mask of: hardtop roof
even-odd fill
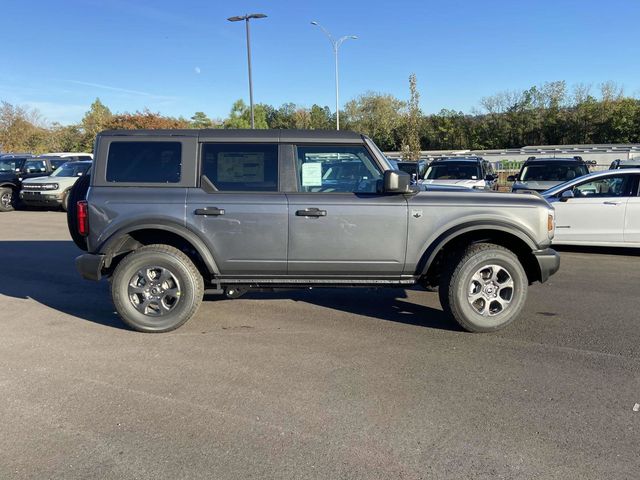
[[[269,142],[317,142],[362,143],[364,138],[361,134],[349,131],[315,130],[299,130],[277,129],[267,130],[257,129],[253,130],[249,129],[170,129],[154,130],[143,129],[139,130],[109,130],[101,132],[99,136],[138,136],[161,137],[196,137],[201,141],[226,141]]]

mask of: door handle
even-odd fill
[[[622,203],[619,201],[604,201],[603,204],[608,205],[619,205]]]
[[[207,208],[196,209],[194,213],[196,214],[194,215],[208,215],[217,216],[224,215],[226,210],[215,207],[205,207]]]
[[[305,209],[296,211],[296,216],[311,217],[322,217],[327,216],[327,211],[316,208],[307,208]]]

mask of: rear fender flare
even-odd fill
[[[98,251],[108,256],[106,258],[112,257],[117,254],[120,250],[133,240],[129,234],[139,231],[146,230],[162,230],[177,235],[193,246],[201,257],[210,273],[214,275],[219,275],[220,271],[214,258],[202,239],[195,233],[181,225],[165,221],[165,222],[144,223],[144,224],[137,223],[123,227],[112,234],[101,246]]]

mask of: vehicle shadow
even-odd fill
[[[632,256],[640,256],[640,249],[636,248],[620,247],[606,247],[586,246],[554,245],[551,247],[561,253],[563,252],[572,253],[587,253],[605,255]]]
[[[83,280],[75,269],[75,259],[81,252],[72,241],[0,241],[0,295],[22,299],[31,299],[53,309],[87,321],[114,328],[128,329],[115,312],[111,301],[107,282],[92,282]],[[379,289],[363,288],[331,288],[327,289],[290,289],[265,292],[260,291],[248,292],[243,298],[261,300],[290,299],[358,315],[412,325],[457,331],[458,327],[444,315],[443,311],[408,301],[405,289],[383,288]],[[226,300],[224,296],[207,296],[205,301]]]
[[[82,253],[72,241],[0,241],[0,295],[23,299],[30,299],[56,310],[89,321],[110,327],[124,329],[128,329],[113,310],[106,282],[89,282],[82,279],[77,272],[75,266],[75,257]]]
[[[315,288],[311,289],[278,289],[274,291],[248,291],[241,299],[254,300],[273,300],[288,299],[362,316],[411,325],[453,331],[463,331],[460,327],[446,316],[442,310],[419,304],[409,300],[406,289],[392,288]],[[213,301],[225,298],[220,296],[207,296],[206,300]],[[423,289],[415,288],[421,294],[427,294]]]

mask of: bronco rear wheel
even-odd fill
[[[157,333],[170,331],[179,327],[192,317],[202,301],[204,291],[203,278],[193,262],[181,251],[171,246],[158,244],[143,247],[127,255],[117,266],[111,280],[111,291],[113,302],[118,313],[125,323],[137,331]]]
[[[528,280],[523,267],[515,254],[502,246],[485,243],[471,245],[454,260],[443,276],[439,292],[442,308],[464,329],[471,332],[489,332],[503,328],[513,321],[521,311],[526,299]]]

